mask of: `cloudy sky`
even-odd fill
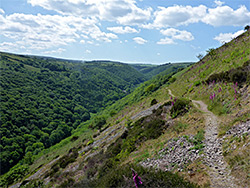
[[[226,1],[212,0],[0,0],[0,51],[24,54],[40,55],[72,59],[89,60],[105,59],[131,63],[137,62],[159,64],[169,62],[198,61],[196,57],[199,53],[205,54],[207,49],[219,47],[223,43],[229,41],[243,32],[246,25],[250,24],[250,4],[249,0],[224,0]]]

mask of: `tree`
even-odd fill
[[[204,56],[204,55],[200,53],[200,55],[199,53],[196,57],[200,60],[202,60]]]
[[[250,31],[250,26],[248,25],[246,26],[245,26],[244,30],[248,31],[249,29]]]

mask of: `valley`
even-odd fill
[[[116,62],[90,62],[80,63],[51,60],[1,53],[1,90],[1,139],[1,164],[6,165],[11,156],[13,162],[6,167],[1,178],[1,187],[134,187],[131,175],[131,167],[141,176],[144,187],[249,187],[250,117],[250,32],[247,31],[238,37],[216,49],[210,49],[206,55],[197,63],[166,64],[158,67],[136,65],[132,66]],[[60,138],[56,137],[56,131],[64,136]],[[51,138],[58,138],[54,143]],[[46,146],[48,139],[51,143]],[[38,112],[32,112],[35,108]],[[23,147],[17,147],[17,143]],[[19,157],[14,158],[18,153]]]

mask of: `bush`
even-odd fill
[[[231,82],[235,83],[236,82],[240,84],[242,84],[246,82],[249,82],[250,74],[249,68],[250,62],[250,60],[249,60],[245,62],[242,67],[237,67],[239,68],[229,70],[229,71],[218,73],[212,74],[206,81],[208,84],[214,81],[217,82],[222,81],[227,82]]]
[[[28,171],[28,166],[26,165],[21,165],[19,164],[15,166],[8,171],[10,172],[8,172],[2,176],[0,180],[1,180],[0,183],[0,187],[8,187],[8,185],[10,185],[15,182],[22,179],[27,173]]]
[[[170,83],[174,83],[176,81],[176,77],[171,77],[169,80]]]
[[[187,112],[188,112],[188,111],[190,107],[190,100],[182,98],[178,99],[177,99],[174,104],[170,111],[172,117],[174,118]]]
[[[151,106],[158,103],[156,99],[153,99],[151,102]]]
[[[193,188],[191,187],[196,187],[195,185],[190,183],[186,181],[181,177],[176,174],[174,174],[170,172],[166,172],[159,170],[157,171],[154,169],[143,168],[142,166],[138,166],[133,164],[128,164],[121,166],[117,166],[113,168],[107,173],[102,177],[95,181],[95,186],[93,187],[133,187],[135,186],[133,181],[131,168],[133,168],[138,174],[141,178],[142,179],[143,187],[177,187],[181,188],[188,187]]]
[[[106,118],[103,116],[98,116],[94,118],[93,128],[95,129],[95,128],[99,129],[103,128],[101,127],[106,124]]]

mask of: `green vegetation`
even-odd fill
[[[173,128],[173,129],[178,135],[181,131],[182,133],[185,129],[186,131],[186,127],[187,129],[189,125],[184,123],[178,122]]]
[[[132,168],[138,173],[142,180],[143,186],[144,187],[177,187],[182,188],[187,187],[191,188],[193,187],[197,187],[197,186],[184,180],[184,179],[177,175],[170,172],[157,171],[154,169],[147,169],[140,166],[138,166],[134,164],[125,164],[127,165],[118,166],[111,169],[110,169],[109,173],[107,173],[103,176],[98,179],[99,180],[87,181],[86,179],[82,181],[75,185],[75,187],[135,187],[132,177],[131,167]]]
[[[209,110],[218,115],[222,115],[232,113],[233,110],[238,109],[240,102],[244,94],[239,91],[244,85],[249,84],[249,61],[250,51],[249,47],[250,39],[250,32],[246,32],[230,42],[223,45],[217,49],[209,49],[206,56],[200,60],[200,61],[175,75],[176,81],[169,86],[174,95],[178,97],[183,97],[201,100],[208,104]]]
[[[167,63],[159,66],[143,64],[134,64],[130,65],[132,66],[137,70],[145,75],[147,79],[149,79],[155,76],[160,74],[163,75],[169,74],[178,70],[183,69],[191,65],[193,63],[189,62],[191,63]]]
[[[35,159],[35,155],[40,155],[41,151],[54,145],[70,135],[78,128],[85,126],[94,129],[101,129],[106,123],[107,118],[114,115],[122,109],[125,105],[134,103],[151,94],[167,82],[171,76],[163,74],[143,84],[130,95],[128,95],[137,85],[146,80],[146,76],[139,72],[129,65],[116,62],[101,61],[85,62],[70,61],[50,58],[26,56],[10,54],[1,52],[0,66],[1,72],[0,78],[1,82],[1,107],[0,111],[1,119],[1,165],[2,169],[1,174],[5,173],[12,167],[20,161],[23,164],[32,164]],[[189,64],[170,65],[161,70],[167,72],[172,72],[189,65]],[[127,97],[110,107],[109,106],[116,101],[125,96]],[[60,147],[71,141],[60,142]],[[83,123],[91,118],[91,121],[85,124]],[[97,112],[102,112],[100,115],[96,116]],[[102,111],[105,107],[108,110]]]
[[[212,74],[206,81],[206,83],[217,82],[228,82],[242,84],[246,82],[250,83],[250,73],[249,69],[250,63],[250,59],[243,64],[243,66],[232,69],[229,70],[224,72]]]
[[[0,65],[1,73],[0,77],[1,105],[0,113],[1,119],[1,173],[5,173],[26,155],[36,155],[44,149],[49,147],[59,142],[63,139],[71,135],[72,130],[78,127],[80,123],[90,119],[90,114],[99,112],[105,107],[113,103],[127,94],[138,84],[146,80],[143,75],[128,65],[120,63],[108,62],[97,63],[93,62],[82,63],[61,61],[54,59],[47,59],[36,57],[14,55],[5,53],[1,53]],[[95,128],[98,128],[106,122],[95,122]],[[28,163],[33,162],[28,159]]]
[[[174,99],[172,103],[173,107],[172,106],[170,113],[171,111],[171,116],[174,118],[178,116],[178,115],[182,115],[187,112],[188,112],[188,111],[190,107],[190,100],[183,98],[177,98],[179,99]]]
[[[151,115],[138,120],[134,123],[129,125],[123,135],[119,138],[112,144],[108,148],[105,153],[103,151],[99,154],[88,160],[88,164],[83,168],[86,169],[86,178],[82,181],[76,184],[75,187],[122,187],[126,186],[131,187],[133,186],[133,182],[131,176],[131,167],[136,170],[142,178],[144,188],[145,187],[159,186],[160,187],[164,186],[177,187],[196,187],[193,184],[186,182],[179,176],[170,172],[156,171],[153,169],[146,169],[140,166],[136,166],[135,164],[122,164],[125,159],[143,143],[148,140],[155,139],[164,133],[164,130],[168,127],[163,120],[159,119],[163,109],[164,104]],[[148,157],[150,153],[146,152],[140,157]]]
[[[199,99],[208,104],[208,109],[219,115],[225,115],[217,118],[230,118],[231,124],[226,121],[219,131],[221,137],[235,122],[249,120],[249,110],[247,106],[249,97],[249,57],[250,53],[249,44],[250,40],[249,33],[245,33],[236,39],[224,45],[218,49],[209,49],[207,55],[197,63],[189,67],[189,63],[178,67],[171,64],[163,65],[159,68],[151,65],[135,65],[131,66],[115,62],[87,62],[83,63],[64,60],[36,57],[11,55],[6,53],[1,53],[0,65],[1,75],[1,129],[1,167],[4,167],[2,173],[0,186],[5,187],[16,181],[20,181],[24,176],[28,177],[40,169],[46,167],[40,179],[48,178],[50,182],[45,186],[41,180],[33,180],[25,185],[27,180],[23,181],[24,187],[50,187],[51,185],[59,187],[134,187],[130,167],[134,168],[142,178],[144,187],[195,187],[195,185],[186,182],[176,174],[148,169],[133,164],[148,158],[157,157],[157,153],[165,147],[170,138],[178,138],[183,135],[186,139],[194,144],[193,149],[202,150],[204,137],[204,115],[192,106],[190,99]],[[246,134],[240,137],[230,138],[228,146],[224,143],[224,154],[234,173],[238,172],[236,168],[240,167],[242,175],[246,180],[249,167],[247,160],[249,148],[245,147],[245,143],[250,141]],[[135,120],[141,112],[146,112],[154,104],[164,104],[150,115],[137,120]],[[199,181],[198,172],[195,176],[196,180],[184,169],[183,174],[191,181]],[[177,97],[169,100],[168,87]],[[120,137],[116,139],[122,129],[127,129]],[[145,81],[155,74],[161,72],[151,80]],[[168,148],[174,150],[175,146]],[[162,72],[166,67],[171,67]],[[140,87],[134,88],[141,83]],[[99,140],[101,144],[97,145]]]
[[[198,150],[202,150],[204,147],[203,143],[205,131],[202,129],[198,131],[196,135],[195,135],[193,140],[190,140],[190,142],[191,142],[195,145],[194,148],[194,149]]]

